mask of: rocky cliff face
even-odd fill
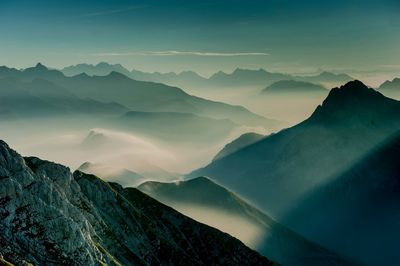
[[[20,265],[31,263],[38,265],[121,265],[271,265],[270,261],[245,246],[238,240],[226,234],[188,218],[132,188],[125,189],[117,184],[107,183],[96,177],[79,172],[72,174],[67,167],[32,157],[24,158],[8,147],[6,143],[0,141],[0,257],[2,261],[7,261]]]

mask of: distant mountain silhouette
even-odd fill
[[[79,64],[71,66],[66,67],[61,70],[66,76],[75,76],[84,73],[90,76],[104,76],[108,75],[112,72],[117,72],[121,73],[125,75],[129,75],[130,71],[123,67],[122,65],[118,64],[113,64],[113,65],[103,62],[99,63],[95,65],[91,64]]]
[[[112,72],[118,72],[123,74],[133,79],[140,81],[158,82],[173,86],[186,87],[206,85],[207,79],[203,77],[192,71],[184,71],[180,73],[171,72],[167,73],[154,72],[152,73],[140,71],[134,69],[130,71],[121,65],[119,64],[110,64],[103,62],[96,65],[88,64],[80,64],[66,67],[61,70],[65,75],[69,76],[73,76],[85,73],[91,76],[104,76],[109,74]]]
[[[385,81],[378,89],[378,91],[382,92],[385,95],[396,99],[400,99],[400,78],[395,78],[391,81]]]
[[[395,78],[391,81],[385,81],[379,88],[379,90],[400,90],[400,78]]]
[[[353,80],[355,79],[346,74],[337,74],[325,71],[317,75],[311,76],[297,77],[297,80],[300,80],[313,83],[321,84],[334,85],[338,86],[340,84],[344,84]]]
[[[213,161],[218,160],[231,154],[246,146],[250,145],[260,140],[266,136],[260,134],[254,133],[250,132],[252,133],[246,133],[242,135],[241,136],[230,143],[228,143],[213,159]]]
[[[172,183],[146,182],[139,186],[138,189],[165,204],[189,216],[192,212],[192,218],[200,218],[200,221],[232,234],[236,234],[234,230],[228,228],[235,228],[235,223],[244,231],[248,232],[252,226],[256,226],[260,229],[260,233],[266,240],[260,240],[261,243],[253,247],[262,254],[283,265],[346,265],[347,263],[334,254],[307,240],[290,230],[279,224],[262,212],[233,193],[209,179],[204,177],[199,177],[194,179]],[[212,211],[227,215],[231,217],[228,225],[223,221],[213,218]],[[201,210],[207,210],[204,216],[195,215],[196,209]],[[249,223],[249,228],[245,228],[239,221],[244,220]]]
[[[290,77],[289,75],[277,73],[270,73],[263,69],[255,70],[242,69],[238,68],[230,74],[221,71],[215,74],[210,77],[210,82],[216,85],[228,87],[247,86],[257,86],[263,84],[263,85],[274,82],[280,80],[289,79]]]
[[[188,113],[220,119],[229,119],[239,124],[250,126],[263,126],[267,128],[275,128],[279,121],[267,119],[261,116],[255,114],[240,106],[234,106],[218,102],[215,102],[189,95],[177,87],[173,87],[158,83],[146,82],[133,80],[122,74],[114,71],[105,76],[90,76],[83,74],[71,77],[64,76],[62,72],[48,69],[39,63],[37,66],[20,71],[6,68],[4,67],[0,69],[0,77],[16,77],[26,81],[30,81],[37,78],[45,79],[62,87],[81,98],[90,98],[99,101],[107,102],[112,101],[123,105],[133,110],[141,111],[160,112],[175,112]]]
[[[354,79],[346,74],[336,74],[326,71],[314,76],[298,76],[281,73],[277,73],[269,72],[263,69],[245,69],[237,68],[232,73],[228,73],[221,71],[215,73],[209,78],[203,77],[193,71],[184,71],[180,73],[171,72],[167,73],[154,72],[152,73],[140,71],[134,69],[130,71],[119,64],[114,65],[103,62],[96,65],[82,64],[67,67],[61,70],[65,75],[70,76],[85,73],[92,75],[104,76],[114,71],[119,72],[136,80],[143,81],[158,82],[173,86],[177,86],[183,88],[198,88],[196,89],[224,87],[229,88],[255,86],[260,88],[260,89],[270,85],[277,81],[284,80],[295,80],[331,86],[339,86]]]
[[[274,93],[272,94],[294,93],[299,93],[320,92],[327,92],[327,89],[320,85],[315,84],[308,82],[292,80],[282,80],[274,83],[263,90],[262,93],[265,94]]]
[[[302,197],[304,193],[330,181],[332,177],[343,171],[361,158],[388,136],[400,129],[400,102],[386,97],[358,81],[353,81],[340,88],[336,88],[331,91],[321,106],[317,108],[310,118],[295,126],[265,138],[252,145],[245,147],[190,174],[191,177],[202,176],[209,176],[251,200],[276,217],[285,213],[295,201]]]

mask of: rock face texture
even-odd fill
[[[238,240],[224,233],[195,221],[154,200],[134,188],[123,189],[120,185],[107,183],[92,175],[88,175],[78,171],[73,174],[64,166],[32,157],[24,158],[8,147],[6,143],[0,142],[0,263],[9,262],[19,265],[30,263],[37,265],[193,265],[273,265],[270,261],[248,248]]]

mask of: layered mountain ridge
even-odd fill
[[[90,76],[83,74],[71,77],[66,77],[61,71],[50,69],[39,63],[34,67],[28,68],[23,70],[11,69],[4,66],[0,68],[0,78],[14,78],[24,82],[30,82],[35,79],[39,79],[46,80],[57,85],[52,89],[56,91],[60,87],[82,99],[91,99],[102,102],[115,102],[133,111],[156,112],[169,112],[188,113],[220,119],[229,119],[236,123],[248,126],[262,126],[266,128],[274,128],[279,122],[253,113],[243,107],[226,104],[221,102],[217,102],[190,95],[178,88],[158,83],[134,80],[114,70],[105,76]]]

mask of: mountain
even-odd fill
[[[11,118],[20,117],[49,116],[73,114],[98,115],[117,115],[128,111],[127,107],[114,103],[105,103],[89,99],[83,99],[79,98],[64,88],[53,83],[42,79],[34,79],[31,81],[23,81],[19,78],[13,77],[0,78],[0,90],[1,114]]]
[[[327,91],[323,86],[315,84],[308,82],[299,81],[291,80],[282,80],[274,83],[269,86],[263,90],[262,91],[263,94],[268,94],[272,93],[274,94],[295,93],[308,93],[323,92],[327,92]]]
[[[193,71],[185,71],[178,73],[173,72],[165,73],[156,72],[150,73],[137,70],[128,70],[120,64],[110,64],[102,62],[96,65],[86,64],[82,64],[66,67],[61,70],[65,75],[70,76],[78,75],[82,73],[85,73],[91,76],[104,76],[114,72],[119,72],[133,79],[140,81],[156,82],[166,84],[172,86],[177,86],[186,89],[225,88],[249,87],[254,87],[264,88],[278,81],[285,80],[293,80],[319,84],[330,87],[335,86],[340,86],[354,79],[346,74],[336,74],[325,71],[313,76],[299,76],[281,73],[277,73],[269,72],[263,69],[245,69],[237,68],[232,73],[228,73],[221,71],[215,73],[209,78],[203,77]]]
[[[227,119],[214,119],[206,117],[201,117],[196,115],[184,113],[164,112],[137,112],[131,111],[122,116],[117,119],[113,119],[113,125],[119,129],[123,129],[125,131],[131,131],[146,136],[151,137],[171,143],[188,144],[193,145],[198,144],[202,145],[206,142],[214,142],[224,141],[238,125]]]
[[[317,75],[311,76],[302,76],[304,77],[299,76],[295,79],[300,80],[307,82],[325,85],[326,86],[338,86],[354,80],[355,79],[346,74],[337,74],[325,71]]]
[[[239,193],[259,206],[275,218],[285,214],[288,209],[306,193],[326,183],[356,162],[386,138],[400,129],[400,102],[386,97],[358,81],[353,81],[339,88],[332,89],[322,105],[318,106],[310,118],[292,128],[286,129],[265,138],[252,145],[247,146],[188,175],[189,177],[208,176],[225,186]]]
[[[162,73],[156,72],[150,73],[137,70],[134,69],[130,71],[121,65],[119,64],[111,64],[104,62],[102,62],[95,65],[91,64],[81,64],[69,66],[60,70],[67,76],[73,76],[85,73],[90,76],[104,76],[108,75],[112,72],[118,72],[138,81],[146,81],[163,83],[169,85],[173,86],[186,87],[205,85],[208,80],[202,77],[195,72],[191,71],[184,71],[180,73],[171,72],[167,73]]]
[[[108,75],[112,72],[118,72],[125,75],[129,75],[130,71],[123,67],[122,65],[118,64],[114,64],[114,65],[103,62],[101,62],[97,64],[96,65],[84,63],[66,67],[61,70],[62,73],[67,76],[75,76],[84,73],[90,76],[104,76]]]
[[[395,78],[391,81],[385,81],[378,89],[378,91],[382,92],[385,95],[396,99],[400,99],[400,78]]]
[[[15,71],[5,68],[0,69],[0,77],[16,77],[25,80],[30,80],[38,78],[44,79],[54,83],[81,98],[87,98],[105,102],[115,102],[125,106],[131,110],[149,112],[169,112],[190,113],[203,116],[220,119],[229,119],[239,124],[249,126],[260,126],[271,129],[277,126],[279,122],[255,114],[240,106],[234,106],[218,102],[216,102],[189,95],[177,87],[173,87],[158,83],[146,82],[133,80],[123,74],[116,72],[112,72],[106,76],[90,76],[83,74],[71,77],[64,76],[62,72],[55,70],[51,70],[40,64],[36,66],[20,71]]]
[[[146,182],[138,187],[138,189],[165,204],[199,221],[207,224],[234,235],[264,255],[283,265],[344,265],[349,264],[332,253],[307,240],[281,225],[233,193],[209,179],[204,177],[199,177],[194,179],[172,183]],[[257,233],[260,240],[256,241],[252,241],[248,237],[252,233],[254,226],[258,229]],[[245,235],[238,233],[238,228],[245,233]],[[228,218],[220,219],[224,214]],[[216,218],[214,212],[220,215]]]
[[[400,148],[400,131],[379,145],[369,153],[330,182],[309,193],[290,211],[285,219],[289,221],[297,221],[292,225],[294,229],[324,245],[358,259],[364,265],[399,265],[400,259],[397,248],[400,243],[399,237],[400,231],[398,224],[400,197],[400,160],[399,156]]]
[[[96,148],[100,146],[106,145],[110,140],[106,134],[99,132],[95,130],[90,130],[90,132],[89,133],[81,143],[83,147],[90,149]]]
[[[242,69],[238,68],[231,73],[227,73],[220,71],[211,76],[208,80],[208,86],[217,87],[217,86],[224,87],[248,87],[250,86],[264,88],[276,82],[284,80],[294,80],[318,84],[326,86],[338,86],[353,80],[353,78],[346,74],[336,74],[326,71],[314,76],[298,76],[281,73],[275,73],[269,72],[263,69],[254,70],[250,69]]]
[[[379,88],[379,90],[400,90],[400,78],[395,78],[391,81],[385,81]]]
[[[259,134],[251,132],[250,133],[246,133],[241,135],[240,137],[229,143],[213,158],[213,161],[218,160],[241,149],[246,146],[250,145],[260,140],[266,136]]]
[[[173,72],[165,73],[154,72],[152,73],[144,72],[136,70],[132,70],[128,76],[136,80],[145,81],[158,82],[166,84],[172,86],[177,86],[183,88],[190,88],[194,87],[199,88],[207,85],[208,80],[200,75],[193,71],[185,71],[178,73]]]
[[[72,174],[67,167],[33,157],[24,158],[8,147],[7,143],[1,142],[0,147],[0,217],[0,256],[4,262],[20,265],[30,263],[38,265],[108,265],[112,264],[121,265],[273,265],[270,261],[248,248],[235,238],[191,219],[156,201],[134,188],[122,188],[119,184],[105,182],[93,175],[88,175],[78,171]]]
[[[251,86],[261,86],[259,85],[265,86],[265,84],[270,84],[276,81],[281,80],[288,79],[289,75],[284,74],[267,72],[266,70],[262,69],[255,70],[243,69],[238,68],[229,74],[221,71],[216,73],[209,78],[210,84],[211,82],[214,86],[216,85],[226,87]]]

